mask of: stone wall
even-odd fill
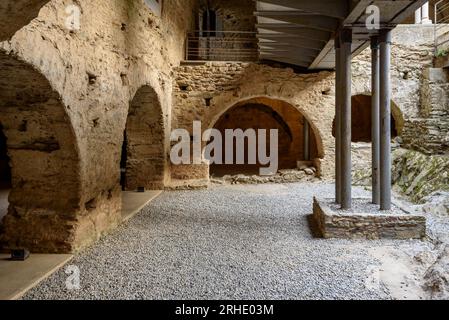
[[[121,198],[119,182],[121,150],[130,101],[141,86],[150,86],[154,91],[161,106],[161,117],[166,124],[170,124],[171,110],[171,70],[184,56],[184,33],[193,27],[194,1],[177,0],[165,1],[165,9],[161,18],[154,15],[141,1],[115,0],[53,0],[43,7],[37,18],[16,33],[11,40],[0,44],[1,68],[1,95],[13,93],[7,83],[16,84],[26,78],[19,70],[29,70],[30,87],[17,85],[22,93],[2,100],[2,119],[8,139],[9,153],[12,159],[13,183],[8,217],[3,221],[2,243],[7,247],[25,246],[36,252],[66,252],[75,251],[87,245],[118,224],[120,220]],[[81,10],[80,30],[66,29],[67,6],[77,4]],[[165,127],[165,148],[167,148],[169,125]]]
[[[333,171],[333,150],[334,140],[331,133],[334,115],[333,80],[333,72],[324,72],[313,74],[296,74],[290,69],[278,69],[263,65],[250,63],[210,62],[192,65],[185,64],[176,69],[176,78],[174,82],[173,119],[172,128],[183,128],[192,132],[192,122],[197,120],[202,122],[203,130],[213,128],[222,115],[234,106],[248,104],[261,104],[276,109],[276,105],[285,104],[295,109],[310,122],[316,141],[316,162],[320,164],[319,172],[324,176],[331,176]],[[205,179],[209,177],[201,177]]]
[[[449,157],[441,155],[437,155],[429,156],[422,153],[411,150],[399,149],[393,153],[393,169],[392,182],[399,191],[407,196],[413,201],[417,203],[423,203],[427,197],[436,192],[449,192]]]
[[[447,70],[436,68],[428,68],[423,73],[423,79],[421,91],[421,103],[419,116],[411,119],[406,125],[406,129],[403,135],[403,144],[409,148],[423,152],[427,154],[444,154],[449,155],[449,74]]]
[[[270,100],[281,101],[291,105],[301,112],[311,122],[317,141],[317,158],[322,167],[320,172],[324,178],[332,178],[334,161],[334,139],[332,135],[332,122],[334,118],[334,73],[328,72],[300,75],[287,68],[273,68],[265,65],[249,63],[211,63],[185,64],[175,69],[176,77],[174,84],[173,116],[172,127],[191,129],[193,120],[200,120],[206,128],[213,127],[217,120],[230,108],[241,102],[253,102],[252,99],[263,98],[268,100],[263,103],[270,105]],[[409,124],[420,114],[421,96],[421,88],[423,80],[423,71],[431,65],[433,57],[432,46],[432,27],[424,26],[401,26],[393,31],[392,66],[392,107],[398,133],[406,135],[414,130]],[[370,50],[368,49],[354,59],[352,67],[353,77],[352,95],[356,96],[371,95],[371,67]],[[358,161],[354,167],[364,168],[370,165],[370,150],[353,156]]]

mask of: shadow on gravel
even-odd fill
[[[313,214],[309,214],[311,215],[307,215],[307,219],[309,228],[314,239],[315,238],[323,238],[322,234],[319,229],[316,221],[314,218]]]

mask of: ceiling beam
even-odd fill
[[[343,0],[319,0],[315,1],[307,0],[261,0],[260,3],[265,3],[277,5],[305,12],[317,14],[325,16],[332,17],[340,19],[344,19],[348,16],[349,12],[349,1]]]
[[[282,34],[296,35],[307,38],[326,42],[332,37],[332,33],[325,31],[308,28],[302,27],[294,27],[294,25],[269,25],[262,24],[257,25],[260,34],[263,34],[262,30],[267,30],[281,33]]]
[[[280,34],[258,34],[257,37],[260,43],[264,43],[264,40],[268,42],[276,42],[291,43],[294,45],[305,48],[316,49],[320,49],[324,47],[326,42],[312,39],[304,38],[292,35]]]

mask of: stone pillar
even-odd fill
[[[372,200],[373,204],[380,204],[380,194],[379,181],[380,179],[379,172],[380,152],[379,154],[380,127],[379,104],[380,99],[379,92],[379,45],[377,36],[373,36],[371,39],[372,67],[371,76],[371,90],[372,94],[371,101],[371,127],[372,149]]]
[[[336,115],[335,134],[335,185],[336,203],[341,205],[341,91],[341,58],[340,39],[336,37],[335,42],[335,48],[336,56],[335,54],[336,66],[335,95],[335,111]]]
[[[340,47],[341,58],[341,137],[341,209],[350,209],[352,206],[352,198],[351,155],[351,85],[352,87],[351,74],[352,38],[352,29],[343,29],[341,33],[341,49]]]
[[[391,29],[382,29],[379,36],[380,48],[380,129],[380,210],[391,210],[391,78],[390,74],[391,60]]]

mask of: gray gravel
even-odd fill
[[[69,291],[64,287],[67,276],[62,269],[25,295],[24,299],[386,299],[391,298],[387,289],[368,290],[365,283],[373,266],[377,266],[380,262],[368,254],[368,248],[387,245],[402,250],[416,244],[416,241],[355,241],[314,239],[311,234],[307,218],[312,212],[312,195],[333,196],[333,185],[296,183],[285,185],[231,186],[216,187],[210,190],[165,192],[134,218],[87,251],[75,257],[71,264],[79,266],[81,275],[81,289]],[[355,189],[355,196],[369,196],[362,189]]]

